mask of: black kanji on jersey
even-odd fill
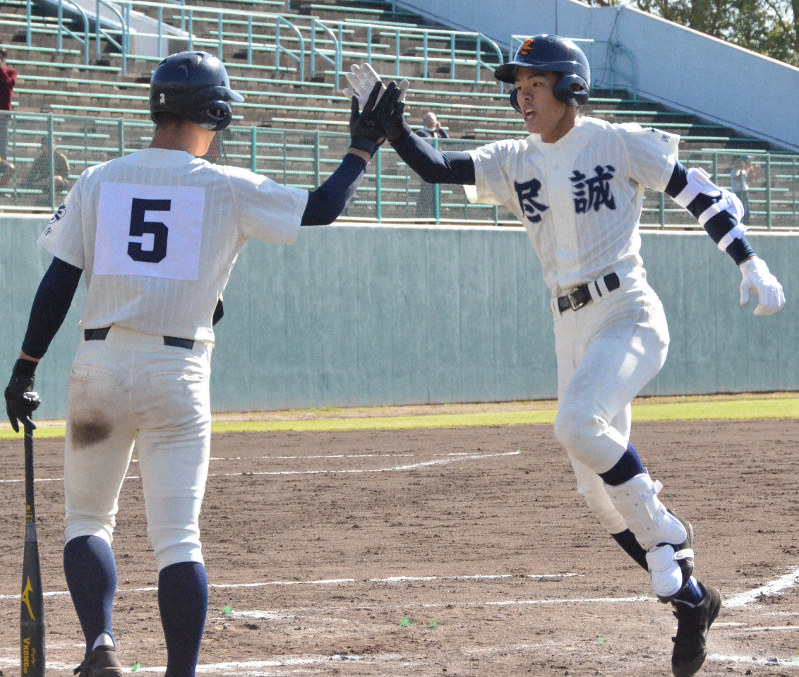
[[[541,213],[547,210],[548,206],[541,203],[536,200],[539,194],[542,184],[536,178],[526,182],[520,183],[514,181],[514,187],[516,191],[520,206],[525,216],[533,223],[538,223],[542,218]]]
[[[603,204],[610,209],[615,210],[615,200],[610,187],[610,180],[614,177],[615,168],[610,165],[598,165],[594,168],[595,176],[589,177],[576,169],[570,178],[575,187],[573,193],[576,214],[587,213],[592,207],[597,212]]]

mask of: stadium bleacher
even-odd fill
[[[169,39],[169,50],[195,47],[222,55],[234,86],[248,97],[245,103],[236,105],[234,123],[227,138],[225,160],[284,177],[293,184],[310,187],[345,150],[349,103],[339,90],[351,63],[368,60],[387,78],[404,77],[411,82],[406,113],[417,127],[425,110],[434,110],[453,138],[443,147],[459,149],[526,134],[491,70],[505,56],[480,35],[456,31],[404,11],[394,10],[388,0],[261,0],[247,3],[224,0],[192,2],[191,7],[133,0],[132,8],[191,34],[184,45]],[[9,52],[9,63],[19,71],[12,126],[12,160],[20,176],[31,162],[43,132],[49,133],[70,158],[72,181],[87,166],[143,146],[151,130],[147,108],[147,82],[160,54],[127,54],[125,61],[114,43],[106,40],[98,60],[72,25],[72,34],[59,33],[57,18],[40,13],[27,17],[27,0],[6,0],[0,13],[6,33],[0,39]],[[624,90],[595,88],[584,112],[618,122],[637,122],[681,134],[683,157],[706,167],[724,183],[736,154],[761,155],[769,172],[768,195],[753,194],[753,212],[764,214],[767,226],[793,227],[795,217],[793,164],[770,172],[775,149],[761,139],[742,136],[718,124],[641,99]],[[350,217],[411,218],[419,183],[390,150],[382,152],[378,178],[371,172],[350,209]],[[493,208],[467,205],[462,192],[442,188],[437,220],[471,219],[513,223],[513,219]],[[646,195],[644,219],[656,223],[690,224],[690,219],[652,195]],[[0,189],[4,208],[31,206],[32,196],[14,184]],[[59,194],[36,199],[44,210],[56,206]],[[383,204],[376,208],[374,200],[379,189]],[[283,146],[271,144],[278,136]]]

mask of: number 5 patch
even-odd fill
[[[197,280],[198,276],[202,234],[202,225],[205,190],[199,187],[138,185],[134,184],[105,183],[101,186],[97,216],[94,269],[94,275],[132,275],[187,280]]]

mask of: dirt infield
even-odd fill
[[[569,465],[548,426],[322,433],[216,434],[202,523],[211,595],[199,675],[466,675],[499,677],[521,675],[668,675],[674,620],[668,608],[651,598],[647,577],[599,529],[576,494]],[[721,588],[726,603],[710,637],[710,656],[701,675],[799,675],[799,537],[796,533],[799,420],[634,424],[632,437],[653,476],[664,482],[663,501],[692,521],[696,530],[697,575]],[[134,463],[123,489],[115,550],[120,572],[115,629],[123,663],[144,674],[163,674],[164,656],[154,585],[158,579],[146,538],[140,485]],[[36,441],[37,515],[46,596],[48,677],[69,676],[82,657],[82,639],[61,572],[62,439]],[[3,677],[19,676],[18,622],[24,503],[22,441],[0,441],[0,600],[0,667]]]

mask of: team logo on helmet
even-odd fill
[[[534,48],[534,44],[535,40],[531,37],[532,38],[527,38],[519,49],[519,53],[527,56]]]

